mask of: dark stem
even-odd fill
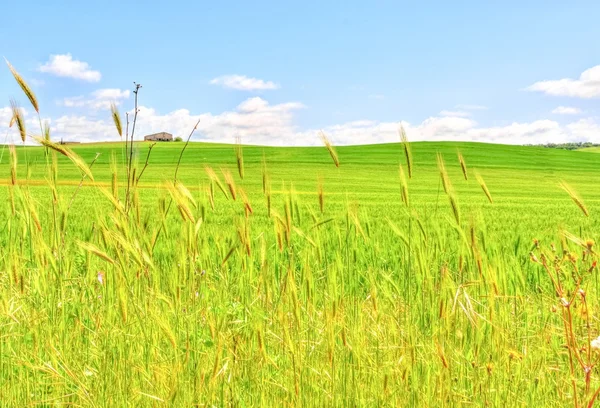
[[[133,91],[135,95],[134,116],[130,141],[130,145],[128,161],[127,168],[128,166],[128,175],[126,197],[126,201],[125,210],[128,211],[130,195],[130,190],[133,180],[131,179],[132,175],[133,148],[133,144],[136,124],[138,112],[138,94],[139,90],[142,86],[134,82],[135,86],[135,90]]]
[[[149,147],[148,153],[146,159],[145,164],[136,180],[135,185],[139,184],[139,182],[143,174],[149,163],[149,159],[152,149],[155,145],[157,143],[152,143]]]
[[[175,171],[174,178],[174,182],[178,181],[177,180],[177,176],[178,170],[179,169],[183,154],[187,147],[189,143],[192,136],[196,130],[199,123],[200,123],[200,119],[199,118],[189,135],[184,146],[181,151]]]

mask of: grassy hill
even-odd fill
[[[579,218],[579,211],[559,185],[564,180],[581,194],[586,204],[594,210],[600,207],[600,191],[596,187],[600,181],[600,162],[595,155],[587,152],[479,143],[433,142],[412,142],[415,178],[409,185],[414,205],[426,208],[438,207],[441,186],[436,159],[438,153],[443,155],[449,175],[461,204],[466,211],[484,209],[491,222],[516,224],[522,228],[547,233],[566,220]],[[398,166],[404,159],[400,144],[337,147],[341,165],[335,168],[325,147],[268,147],[246,146],[243,151],[246,178],[238,182],[254,200],[261,196],[263,157],[270,174],[275,198],[292,186],[305,203],[316,204],[317,185],[321,179],[330,204],[341,205],[349,201],[370,207],[375,214],[392,212],[397,213],[401,207]],[[226,169],[235,174],[237,170],[233,144],[190,143],[182,159],[178,179],[192,190],[202,190],[209,182],[204,167],[211,166],[222,177],[221,169]],[[154,195],[164,182],[172,179],[183,143],[157,143],[154,148],[140,184],[143,188],[143,194]],[[100,154],[92,169],[97,183],[106,184],[111,180],[111,160],[123,164],[123,143],[100,143],[69,146],[89,164],[99,152]],[[19,163],[24,165],[26,156],[30,167],[20,166],[20,179],[44,180],[46,162],[41,148],[20,148]],[[60,183],[75,184],[79,183],[80,173],[65,157],[60,157]],[[488,205],[487,200],[475,178],[475,171],[483,177],[495,201],[495,205]],[[145,161],[149,143],[136,143],[136,153],[141,167]],[[458,150],[463,154],[469,171],[469,180],[464,180],[457,157]],[[6,150],[0,165],[0,175],[4,174],[6,184],[10,173]],[[87,192],[97,194],[93,189],[84,187],[77,203],[86,207],[90,203],[83,198]],[[224,205],[232,204],[225,200]]]

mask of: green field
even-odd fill
[[[286,148],[243,146],[243,166],[237,166],[235,145],[192,143],[186,149],[174,184],[175,172],[183,143],[157,143],[142,176],[126,202],[127,180],[124,143],[69,145],[91,168],[93,182],[65,156],[39,147],[16,147],[16,181],[10,177],[15,164],[8,147],[0,148],[0,191],[3,220],[0,230],[0,395],[1,406],[390,406],[587,406],[600,384],[600,375],[594,366],[600,358],[589,342],[600,334],[598,321],[600,285],[592,240],[597,240],[600,209],[600,156],[592,152],[488,144],[412,142],[412,178],[402,144],[336,147],[340,167],[336,167],[326,147]],[[136,178],[144,167],[149,144],[135,144]],[[436,155],[442,155],[447,173],[446,192]],[[581,197],[578,205],[559,183],[565,182]],[[486,197],[475,175],[485,181],[493,202]],[[467,180],[460,166],[458,152],[465,158]],[[400,164],[407,182],[401,183]]]

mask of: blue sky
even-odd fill
[[[413,140],[473,140],[506,143],[535,143],[565,141],[600,141],[599,96],[600,66],[600,3],[592,1],[517,1],[491,2],[472,1],[372,2],[289,2],[259,1],[247,2],[147,1],[142,7],[131,1],[67,2],[62,8],[44,1],[32,0],[25,7],[13,1],[3,6],[4,21],[0,29],[1,52],[31,84],[40,100],[42,116],[51,122],[54,137],[84,141],[116,139],[106,109],[111,101],[119,102],[122,113],[133,108],[133,81],[140,82],[140,133],[165,130],[180,135],[187,133],[197,118],[202,119],[196,139],[231,142],[239,135],[247,143],[304,145],[320,143],[316,132],[321,128],[338,144],[371,143],[397,140],[397,129],[401,122]],[[0,103],[0,120],[10,119],[8,99],[15,96],[25,109],[33,126],[33,114],[6,68],[0,72],[0,88],[5,96],[5,104]]]

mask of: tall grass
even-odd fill
[[[325,143],[332,160],[315,159],[309,188],[299,189],[283,177],[282,164],[245,149],[242,162],[235,150],[227,163],[209,159],[205,169],[188,166],[183,178],[175,172],[144,184],[138,179],[154,165],[148,158],[140,170],[131,158],[131,139],[125,156],[83,158],[74,151],[41,136],[35,140],[50,151],[42,179],[26,178],[34,164],[18,160],[25,148],[10,146],[10,178],[4,188],[4,221],[0,231],[0,400],[3,406],[415,406],[592,406],[599,392],[598,294],[597,260],[590,212],[570,187],[567,192],[584,214],[564,219],[574,232],[550,233],[530,244],[536,230],[525,241],[510,228],[489,229],[487,212],[511,202],[500,194],[494,206],[484,205],[492,197],[480,176],[481,191],[462,199],[469,187],[465,165],[447,165],[440,153],[430,178],[416,148],[403,143],[404,160],[395,154],[394,180],[401,188],[398,202],[379,201],[379,196],[352,194],[368,186],[346,183],[334,146]],[[434,194],[422,195],[439,180],[450,201],[437,212],[432,212]],[[398,186],[372,178],[372,185],[398,195]],[[367,171],[352,163],[352,150],[347,150],[349,171]],[[65,183],[66,170],[76,171],[78,183]],[[182,163],[183,151],[170,157],[169,164]]]

